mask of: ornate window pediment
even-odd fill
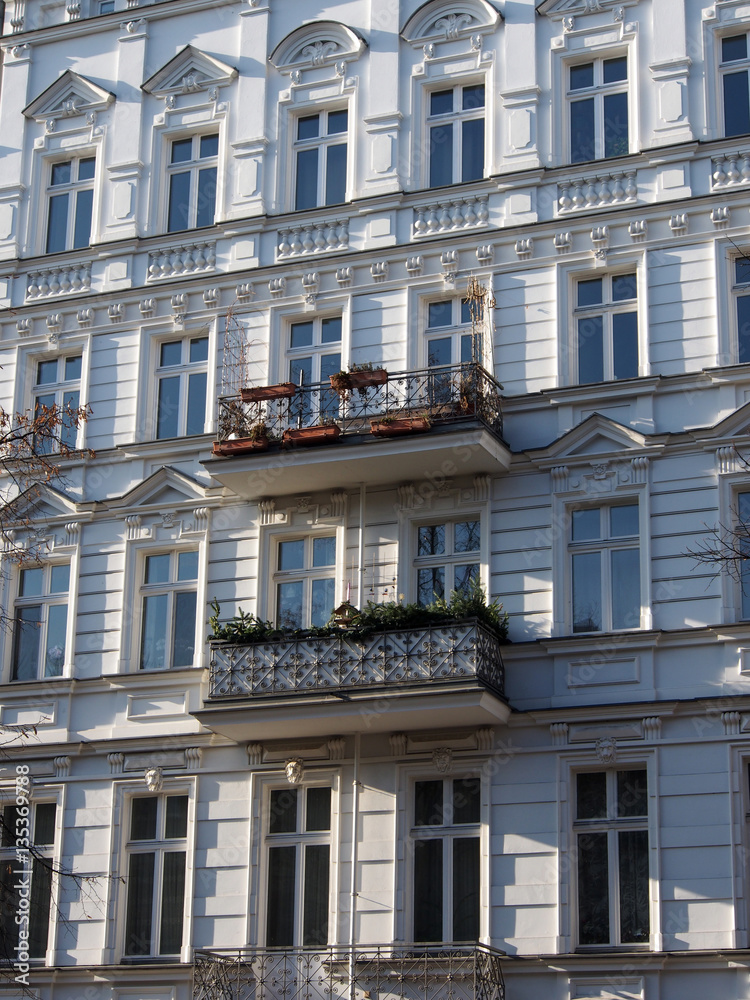
[[[280,71],[328,66],[341,61],[346,62],[354,60],[363,52],[366,46],[365,40],[353,30],[338,22],[332,21],[318,21],[303,25],[285,37],[274,50],[269,57],[271,63]]]
[[[166,465],[155,472],[145,480],[111,505],[124,508],[134,508],[153,505],[166,505],[170,506],[205,500],[207,496],[205,488],[199,483],[183,473]]]
[[[160,97],[171,95],[193,93],[207,90],[216,87],[227,86],[238,74],[238,70],[223,62],[198,50],[191,45],[187,45],[163,67],[142,84],[142,89],[147,93]]]
[[[458,0],[454,2],[447,0],[430,0],[412,15],[403,27],[401,34],[408,42],[415,43],[449,41],[494,29],[501,22],[502,16],[493,5],[485,0]]]
[[[40,121],[69,118],[104,110],[115,100],[115,96],[87,79],[68,69],[24,109],[24,116]]]
[[[637,4],[638,0],[610,0],[545,0],[537,6],[537,13],[546,15],[552,19],[558,20],[564,17],[575,16],[612,11]]]
[[[549,467],[562,463],[574,465],[603,458],[618,460],[630,455],[634,457],[647,451],[656,450],[662,444],[661,440],[655,441],[630,427],[617,423],[605,415],[594,413],[581,423],[563,435],[546,448],[533,450],[529,455],[534,463],[544,467]]]

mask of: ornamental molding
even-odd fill
[[[237,69],[195,48],[191,45],[187,45],[158,71],[142,84],[142,91],[158,97],[164,97],[201,92],[229,85],[238,75]]]
[[[452,41],[467,38],[472,48],[478,51],[481,47],[481,35],[494,30],[503,20],[501,13],[491,4],[483,0],[430,0],[412,15],[403,26],[401,34],[405,40],[415,45]]]
[[[611,13],[613,20],[619,22],[623,20],[624,8],[637,5],[640,0],[597,0],[545,0],[537,5],[537,13],[548,17],[553,20],[562,21],[568,18],[584,16],[594,14]],[[575,30],[572,26],[567,30]]]
[[[61,119],[93,114],[107,109],[115,100],[115,95],[70,70],[66,70],[57,80],[40,94],[24,109],[23,114],[28,118],[41,122],[55,123]],[[55,130],[53,125],[48,131]]]
[[[349,27],[337,21],[316,21],[304,24],[286,36],[270,55],[269,60],[279,71],[287,73],[298,73],[304,68],[313,69],[323,67],[332,67],[338,76],[344,76],[346,63],[356,60],[368,46],[362,36]]]

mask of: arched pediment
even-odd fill
[[[225,63],[195,48],[191,45],[187,45],[158,71],[142,84],[142,89],[147,93],[162,97],[170,94],[189,93],[206,90],[212,87],[227,86],[237,75],[238,71]]]
[[[401,33],[406,40],[413,43],[456,39],[474,33],[492,30],[501,22],[501,13],[487,0],[429,0],[408,19]]]
[[[32,101],[24,110],[23,114],[38,121],[79,116],[90,112],[103,110],[115,100],[115,96],[94,83],[70,70],[66,70],[59,78]]]
[[[308,68],[331,64],[341,60],[346,61],[354,60],[364,51],[366,44],[363,38],[352,29],[337,21],[316,21],[304,24],[285,37],[276,47],[269,57],[271,63],[279,70],[295,68]]]

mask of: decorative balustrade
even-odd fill
[[[567,214],[578,211],[601,208],[609,206],[636,202],[638,195],[636,170],[627,170],[603,174],[599,173],[573,179],[558,185],[558,206],[560,214]]]
[[[475,619],[445,624],[380,632],[357,638],[345,632],[329,636],[292,637],[240,645],[219,641],[213,642],[210,670],[210,699],[246,697],[254,698],[294,693],[318,693],[367,688],[389,688],[475,680],[502,696],[504,688],[504,672],[499,638]]]
[[[721,154],[712,158],[712,187],[716,189],[741,186],[750,183],[750,149],[745,151]]]
[[[346,250],[349,246],[349,219],[341,219],[322,222],[314,222],[279,230],[277,240],[277,258],[281,259],[295,256],[308,255],[333,250]]]
[[[329,381],[298,386],[290,385],[275,399],[274,386],[245,390],[242,396],[226,396],[219,399],[218,442],[262,437],[266,443],[289,443],[288,432],[326,425],[337,428],[339,434],[361,435],[380,432],[382,436],[390,436],[387,428],[401,418],[421,421],[424,431],[433,426],[475,421],[483,423],[499,438],[502,434],[502,415],[500,405],[500,384],[477,363],[437,367],[417,371],[383,374],[382,384],[336,391]]]
[[[147,277],[149,281],[154,281],[164,278],[213,271],[216,264],[216,241],[206,241],[174,245],[149,252],[149,261]]]
[[[413,238],[427,237],[437,234],[486,226],[489,218],[488,195],[480,195],[461,198],[450,198],[414,208]]]
[[[91,262],[78,262],[42,269],[28,273],[27,289],[26,294],[27,299],[35,299],[89,292],[91,288]]]
[[[392,945],[347,947],[329,946],[300,949],[253,949],[196,951],[193,1000],[348,1000],[363,997],[388,997],[397,1000],[504,1000],[505,992],[501,963],[504,953],[483,945]]]

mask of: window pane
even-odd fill
[[[195,224],[197,227],[214,225],[215,213],[217,178],[217,167],[209,167],[199,170],[198,175],[198,195]]]
[[[291,788],[273,789],[270,794],[270,808],[268,832],[272,834],[297,832],[297,789]]]
[[[178,557],[177,581],[187,581],[196,580],[198,576],[198,551],[190,551],[188,552],[179,552]]]
[[[146,561],[144,581],[147,584],[157,584],[164,583],[169,581],[170,567],[170,558],[169,554],[160,554],[146,557]]]
[[[722,40],[722,61],[727,62],[741,60],[747,58],[747,36],[743,34],[724,37]]]
[[[627,80],[627,57],[623,56],[617,58],[604,60],[603,65],[603,82],[606,84]]]
[[[453,109],[453,89],[434,92],[430,95],[430,115],[433,116],[443,114],[452,113]]]
[[[291,325],[290,336],[290,346],[292,349],[310,346],[313,344],[313,322],[307,322],[295,323]]]
[[[740,579],[742,594],[742,606],[741,615],[743,619],[750,617],[750,567],[746,565],[747,560],[742,559],[740,567]],[[750,494],[746,493],[740,493],[737,499],[737,511],[739,526],[745,529],[746,535],[750,525]],[[745,542],[743,549],[747,547]]]
[[[327,787],[312,787],[307,789],[306,832],[330,831],[331,799],[331,789]]]
[[[335,566],[336,544],[335,537],[331,537],[313,538],[313,567],[330,566]]]
[[[65,161],[59,163],[53,164],[51,172],[51,185],[67,184],[71,182],[71,161]]]
[[[318,148],[306,150],[301,150],[297,152],[295,189],[296,193],[295,209],[300,210],[317,206],[318,202]]]
[[[332,205],[344,202],[346,197],[347,146],[347,144],[336,144],[328,147],[327,153],[325,205]]]
[[[348,125],[348,110],[340,110],[334,111],[328,113],[328,120],[327,135],[343,133],[347,131]]]
[[[157,797],[133,797],[131,804],[131,819],[130,840],[156,840]]]
[[[437,524],[421,526],[418,531],[418,556],[441,554],[445,553],[445,524]]]
[[[640,624],[640,562],[638,549],[625,549],[611,552],[612,564],[612,625],[613,629],[630,628],[638,628]]]
[[[600,508],[589,508],[582,510],[572,511],[572,541],[578,541],[593,540],[601,537],[601,526]]]
[[[430,156],[430,171],[429,186],[433,187],[451,184],[453,177],[453,124],[433,125],[429,130]]]
[[[484,119],[480,118],[462,122],[462,143],[461,154],[462,158],[461,173],[461,181],[468,182],[483,177],[484,173]]]
[[[418,827],[423,826],[439,826],[443,824],[443,780],[430,780],[428,781],[416,781],[415,786],[415,812],[414,825]]]
[[[278,584],[278,603],[277,622],[279,627],[297,629],[302,628],[303,622],[303,585],[301,581],[289,583]]]
[[[576,555],[572,557],[573,611],[573,632],[600,631],[602,626],[601,591],[601,554],[597,552]]]
[[[41,385],[54,384],[57,380],[58,361],[56,360],[42,361],[37,364],[37,373],[36,384]],[[749,274],[748,280],[750,280]]]
[[[453,824],[461,824],[478,823],[480,819],[480,799],[481,783],[479,778],[469,778],[465,779],[458,779],[453,781]]]
[[[76,445],[78,429],[76,420],[72,415],[79,407],[80,399],[80,395],[78,391],[64,393],[62,403],[61,423],[59,429],[60,440],[62,445],[70,449],[74,449]]]
[[[303,912],[303,946],[316,946],[328,944],[328,928],[329,860],[330,849],[328,845],[306,845],[305,850],[305,866]]]
[[[205,425],[207,376],[205,372],[191,373],[188,378],[188,397],[186,431],[187,436],[203,434]]]
[[[78,181],[93,179],[95,175],[95,157],[80,159],[78,170]]]
[[[76,249],[88,246],[90,242],[93,200],[93,190],[89,189],[77,192],[73,241],[72,248]]]
[[[200,139],[200,158],[204,158],[216,156],[218,155],[218,148],[219,138],[218,134],[213,134],[209,135],[203,136]]]
[[[53,844],[55,837],[55,827],[56,807],[56,803],[41,803],[36,806],[35,814],[34,835],[34,844],[38,846],[44,846]]]
[[[168,600],[167,595],[158,595],[143,598],[143,614],[141,660],[141,669],[163,669],[167,666],[166,659],[166,637]]]
[[[622,943],[641,943],[649,941],[648,858],[648,833],[644,830],[637,831],[620,831],[618,835],[619,863],[620,917]]]
[[[578,307],[584,307],[594,305],[600,305],[603,301],[603,279],[598,278],[594,279],[582,280],[577,282],[577,303]]]
[[[634,311],[627,313],[615,313],[612,318],[613,348],[613,374],[615,379],[635,378],[638,374],[638,342],[637,315]]]
[[[628,505],[621,505],[610,508],[610,536],[614,537],[637,536],[639,532],[639,508],[637,504],[630,504]]]
[[[323,626],[329,621],[335,602],[335,581],[332,579],[312,580],[312,602],[310,623],[314,628]]]
[[[176,366],[182,364],[182,341],[165,342],[160,345],[160,367]]]
[[[443,942],[443,842],[440,838],[432,840],[418,840],[414,842],[414,893],[413,900],[414,922],[414,941],[419,942]]]
[[[418,593],[417,597],[418,603],[424,605],[430,604],[437,598],[445,597],[445,572],[443,567],[435,567],[437,568],[420,569],[418,573]]]
[[[297,539],[290,541],[283,541],[279,543],[279,557],[278,566],[279,570],[293,570],[302,569],[304,565],[304,539]]]
[[[628,96],[626,92],[605,96],[603,101],[604,127],[604,157],[625,156],[629,152],[628,131]]]
[[[623,301],[637,298],[637,282],[636,273],[612,276],[612,295],[613,301]]]
[[[38,677],[41,615],[42,609],[40,605],[18,609],[16,617],[12,680],[32,680]]]
[[[294,942],[294,909],[296,848],[293,846],[271,847],[268,853],[268,883],[269,887],[266,920],[267,927],[266,936],[266,946],[271,947],[291,946]]]
[[[154,853],[131,855],[130,860],[127,890],[128,894],[126,924],[125,954],[130,956],[147,955],[151,953],[151,942],[155,857]]]
[[[571,163],[587,161],[595,158],[594,126],[594,99],[572,102],[570,106],[571,152]]]
[[[189,345],[189,362],[193,364],[207,361],[208,357],[208,347],[209,341],[207,337],[196,338],[191,339]]]
[[[432,302],[428,304],[428,328],[447,326],[452,325],[452,301],[448,301]]]
[[[26,569],[21,571],[20,596],[40,596],[43,592],[43,569],[39,567]]]
[[[591,316],[578,319],[577,329],[578,381],[583,384],[603,381],[604,376],[603,316]]]
[[[594,82],[594,63],[588,63],[570,67],[570,90],[577,90],[593,86]]]
[[[195,656],[195,631],[197,596],[194,591],[175,593],[175,617],[173,635],[173,654],[172,667],[192,666]]]
[[[460,360],[461,364],[481,361],[482,354],[481,349],[481,337],[471,334],[461,336],[460,347]]]
[[[70,582],[70,568],[69,564],[64,564],[60,565],[55,565],[51,567],[50,580],[50,593],[64,593],[69,590]]]
[[[602,771],[579,773],[576,777],[576,817],[579,820],[607,818],[607,790],[606,773]]]
[[[319,115],[300,117],[298,120],[297,139],[302,140],[319,137]]]
[[[579,944],[584,945],[606,944],[610,940],[607,833],[587,833],[578,835],[578,896]]]
[[[187,831],[188,796],[184,795],[172,796],[166,797],[165,839],[177,839],[186,837]]]
[[[648,812],[647,779],[647,773],[645,769],[617,771],[617,816],[621,818],[646,816]]]
[[[159,954],[164,955],[178,954],[182,946],[183,930],[185,878],[185,867],[186,857],[185,852],[168,852],[163,855],[163,875]]]
[[[750,362],[750,295],[737,297],[737,304],[738,348],[738,360],[741,364]]]
[[[723,79],[724,119],[724,134],[728,137],[744,134],[750,131],[750,103],[748,85],[748,74],[747,69],[739,72],[724,74]]]
[[[462,94],[462,110],[471,110],[477,108],[481,108],[485,106],[485,89],[484,85],[472,85],[463,87]]]
[[[473,585],[479,582],[479,565],[475,563],[470,564],[459,564],[454,567],[454,584],[453,589],[457,592],[469,593]]]
[[[480,546],[480,522],[478,520],[466,522],[457,522],[454,526],[454,552],[462,552],[477,551]]]
[[[190,174],[186,171],[170,175],[169,188],[168,220],[167,227],[168,232],[182,231],[189,227]]]
[[[19,817],[17,806],[5,806],[2,811],[2,824],[0,845],[3,847],[15,847],[16,841],[16,822]]]
[[[54,677],[61,676],[65,659],[67,614],[67,604],[57,604],[48,606],[48,617],[44,677]]]
[[[178,375],[173,377],[159,379],[158,398],[157,427],[156,438],[160,439],[176,437],[178,433],[179,401],[180,391],[180,379]]]
[[[46,249],[46,253],[53,253],[62,251],[66,249],[69,194],[55,195],[49,199],[49,210]]]
[[[192,138],[173,141],[171,151],[171,163],[189,162],[192,158]]]
[[[457,838],[453,840],[453,908],[452,937],[454,941],[477,941],[479,937],[479,894],[480,844],[478,836],[470,838]]]
[[[437,367],[443,365],[450,365],[452,361],[452,339],[448,337],[446,338],[433,338],[428,341],[428,367]],[[437,379],[435,384],[438,385],[445,379]]]
[[[340,317],[330,317],[322,320],[321,325],[321,341],[323,344],[340,342],[341,338],[342,321]]]
[[[51,890],[52,872],[41,859],[35,858],[33,862],[30,905],[29,942],[28,948],[30,957],[43,959],[47,948],[51,899]]]

